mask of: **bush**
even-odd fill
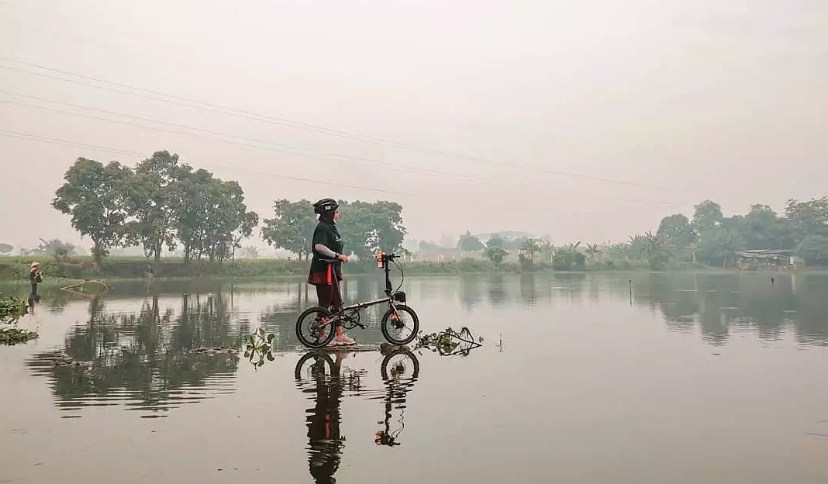
[[[559,249],[555,254],[552,261],[553,268],[558,271],[584,271],[586,268],[586,256],[576,250],[564,248],[565,249]]]

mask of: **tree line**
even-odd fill
[[[247,209],[242,188],[236,181],[225,181],[202,169],[195,169],[167,151],[158,151],[132,168],[115,161],[106,164],[85,158],[78,158],[65,174],[63,185],[57,189],[51,206],[70,216],[73,228],[93,241],[92,254],[98,268],[113,247],[143,247],[144,255],[158,263],[164,249],[172,251],[180,247],[185,263],[204,259],[221,262],[233,256],[245,238],[250,237],[259,223],[259,215]],[[346,223],[340,224],[340,231],[350,253],[367,260],[378,247],[388,251],[400,251],[406,231],[401,217],[402,205],[387,201],[369,202],[340,200],[340,210]],[[300,260],[308,258],[313,231],[317,220],[309,200],[275,200],[273,217],[264,220],[261,236],[269,245],[295,253]],[[52,251],[62,241],[43,241],[42,248],[57,257],[71,255],[74,251],[71,245]]]
[[[242,187],[235,181],[224,181],[203,169],[194,170],[190,165],[179,162],[179,156],[165,151],[159,151],[136,165],[134,169],[114,161],[107,164],[81,157],[65,172],[65,182],[56,192],[52,207],[71,216],[71,226],[93,241],[92,254],[98,267],[113,246],[142,246],[146,257],[153,258],[157,265],[165,247],[174,251],[179,243],[183,248],[185,261],[200,260],[205,257],[212,261],[222,261],[231,256],[241,240],[251,235],[259,220],[257,214],[246,209]]]
[[[580,242],[558,246],[537,238],[527,237],[508,239],[494,233],[485,243],[468,231],[459,237],[456,248],[468,252],[482,252],[483,256],[498,265],[512,252],[517,251],[519,264],[526,269],[534,267],[536,262],[560,270],[583,270],[590,264],[599,269],[616,269],[617,262],[646,261],[652,269],[663,269],[673,264],[699,264],[713,266],[730,267],[737,263],[741,252],[754,249],[773,249],[790,251],[810,265],[828,265],[828,196],[804,201],[789,200],[782,215],[763,203],[752,205],[747,213],[725,217],[718,203],[706,200],[695,206],[691,219],[681,213],[664,216],[656,231],[632,236],[626,242],[604,245]],[[420,250],[431,251],[443,248],[432,242],[421,241]]]
[[[632,237],[626,249],[632,254],[647,257],[654,268],[664,267],[671,259],[675,259],[726,267],[734,265],[738,260],[740,251],[755,249],[789,250],[810,265],[828,265],[828,196],[804,201],[789,199],[782,214],[777,214],[769,205],[759,204],[752,205],[747,213],[725,217],[718,203],[706,200],[695,206],[692,220],[682,214],[674,214],[663,218],[655,234],[649,233]]]
[[[339,210],[342,216],[342,223],[337,225],[345,245],[345,251],[364,260],[369,259],[378,248],[388,252],[402,252],[402,243],[407,232],[401,216],[402,206],[395,202],[385,201],[371,202],[338,200]],[[272,247],[293,252],[300,260],[309,258],[313,232],[317,221],[311,202],[307,200],[292,201],[281,199],[274,202],[274,217],[263,221],[262,237]]]

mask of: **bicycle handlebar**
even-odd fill
[[[383,258],[388,261],[392,261],[401,258],[401,256],[400,255],[392,254],[382,254]],[[319,261],[326,263],[334,263],[339,262],[339,259],[335,259],[325,258],[319,257]]]

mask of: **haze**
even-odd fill
[[[692,211],[692,205],[709,198],[720,203],[726,214],[747,211],[751,203],[766,203],[781,211],[787,199],[825,196],[828,173],[825,117],[828,109],[828,4],[824,0],[776,1],[487,1],[463,2],[225,1],[21,0],[0,2],[0,164],[4,181],[0,196],[0,241],[32,248],[39,238],[63,238],[89,247],[50,203],[66,169],[80,156],[102,161],[117,160],[130,166],[160,149],[178,153],[184,161],[241,183],[251,209],[268,218],[274,198],[398,200],[411,238],[438,240],[444,234],[514,230],[549,236],[553,242],[626,240],[629,235],[655,229],[664,214]],[[188,106],[182,97],[245,111],[237,116]],[[155,95],[92,79],[178,96],[162,103]]]

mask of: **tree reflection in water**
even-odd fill
[[[141,411],[143,417],[158,417],[173,408],[234,391],[235,375],[238,365],[236,350],[238,334],[247,328],[239,328],[230,316],[222,292],[206,296],[183,295],[179,315],[170,307],[161,309],[158,295],[149,296],[138,313],[110,314],[101,298],[92,298],[89,305],[89,318],[86,323],[74,326],[65,338],[64,349],[39,353],[26,362],[34,373],[49,377],[57,405],[62,409],[75,412],[64,417],[77,417],[82,407],[122,405],[128,409]]]

